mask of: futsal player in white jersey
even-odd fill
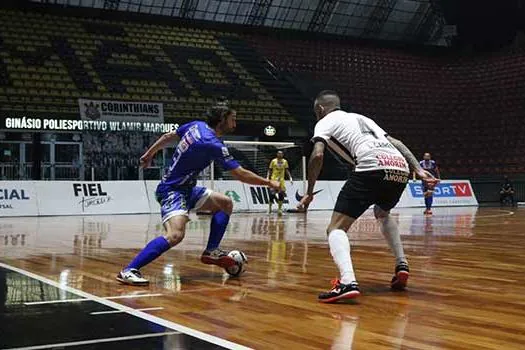
[[[389,213],[399,200],[409,178],[409,164],[421,179],[430,183],[435,181],[433,176],[421,168],[420,164],[411,152],[402,142],[391,137],[371,119],[358,114],[345,112],[340,109],[340,99],[335,91],[322,91],[317,97],[314,104],[314,111],[318,121],[316,125],[313,138],[314,146],[308,165],[308,190],[298,206],[306,209],[313,199],[314,187],[323,163],[323,156],[327,146],[344,160],[355,166],[355,170],[351,175],[339,193],[327,232],[330,252],[340,272],[340,279],[334,281],[332,289],[319,295],[319,301],[327,303],[359,296],[360,292],[351,259],[349,242],[347,232],[354,221],[364,213],[370,206],[374,204],[374,213],[380,224],[382,232],[394,254],[396,259],[395,274],[391,282],[391,288],[401,290],[406,287],[409,274],[408,262],[404,253],[397,224]]]

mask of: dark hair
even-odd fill
[[[323,90],[317,95],[316,99],[319,99],[325,96],[332,95],[330,96],[335,96],[339,98],[338,93],[332,90]]]
[[[216,102],[206,113],[207,122],[210,127],[214,128],[225,118],[236,111],[229,107],[229,103],[226,97],[220,96]]]

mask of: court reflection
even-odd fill
[[[3,218],[0,224],[0,256],[11,257],[19,257],[50,252],[59,253],[70,253],[81,256],[95,256],[109,249],[140,249],[153,238],[162,234],[162,227],[158,215],[119,215],[117,216],[84,216],[21,218]],[[308,249],[308,244],[326,243],[326,229],[330,216],[330,212],[311,212],[307,214],[289,214],[283,217],[272,216],[260,213],[252,214],[235,214],[232,218],[226,234],[224,244],[227,249],[263,240],[268,243],[263,253],[259,244],[255,253],[266,257],[267,261],[271,263],[271,270],[277,272],[287,263],[297,258],[298,246],[302,252],[303,268],[307,268],[305,254]],[[473,233],[478,208],[472,207],[460,207],[458,208],[436,208],[433,217],[423,216],[420,208],[396,210],[391,215],[398,221],[401,235],[405,236],[442,237],[470,237]],[[371,212],[367,212],[350,229],[349,236],[354,244],[374,246],[382,242],[382,235],[378,224]],[[200,251],[205,244],[209,233],[210,216],[193,216],[188,225],[185,240],[175,249],[187,251],[193,250]]]

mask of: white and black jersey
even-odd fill
[[[387,133],[371,119],[359,114],[345,112],[340,110],[336,110],[328,114],[323,118],[317,122],[312,140],[314,142],[320,141],[324,142],[343,159],[356,166],[354,171],[359,172],[381,170],[395,170],[409,173],[409,168],[408,163],[402,155],[391,143],[386,137]]]

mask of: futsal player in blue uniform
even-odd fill
[[[209,110],[207,122],[195,121],[180,126],[177,131],[162,135],[146,152],[140,159],[142,167],[147,168],[158,151],[170,145],[178,143],[173,155],[172,163],[156,189],[156,197],[161,206],[161,213],[165,234],[150,241],[142,251],[117,275],[117,280],[123,283],[133,285],[145,285],[150,282],[142,276],[140,269],[182,241],[184,237],[186,224],[189,220],[189,211],[193,209],[212,212],[212,216],[207,246],[201,257],[201,261],[206,264],[213,264],[226,269],[236,263],[219,246],[228,224],[233,207],[232,200],[227,196],[196,185],[197,175],[213,161],[219,162],[226,171],[230,171],[237,180],[249,184],[267,186],[275,190],[280,189],[280,183],[259,176],[243,168],[229,153],[228,149],[219,138],[235,129],[236,123],[236,112],[228,107],[225,102],[220,102]]]
[[[439,169],[435,161],[431,159],[430,153],[425,153],[422,160],[420,162],[420,166],[434,176],[435,178],[440,179],[440,174]],[[433,200],[433,196],[435,185],[431,184],[430,185],[424,181],[422,183],[426,209],[424,213],[426,215],[432,215],[432,209],[431,211]]]

